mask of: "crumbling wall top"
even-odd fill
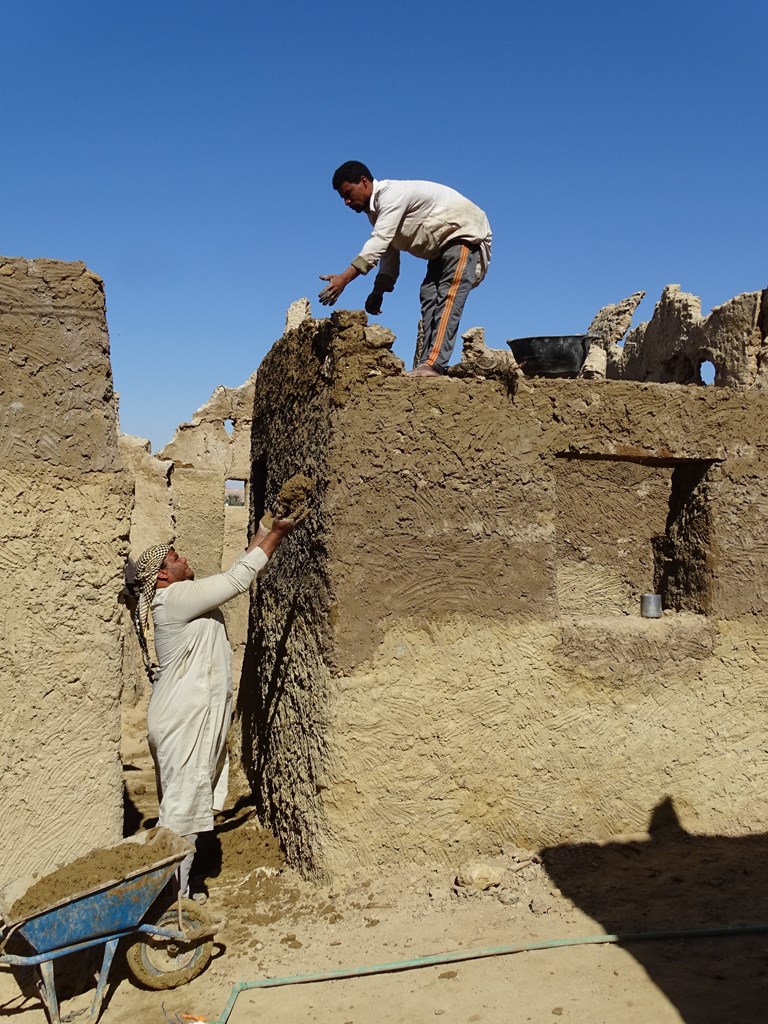
[[[250,452],[250,436],[256,372],[245,383],[236,388],[217,386],[210,399],[193,414],[192,421],[179,425],[173,438],[158,454],[159,459],[170,461],[180,467],[214,471],[226,477],[247,480],[250,476],[249,456]]]
[[[105,315],[104,289],[102,280],[81,262],[66,263],[45,259],[0,258],[0,355],[5,369],[0,382],[0,464],[17,464],[33,459],[78,472],[112,470],[119,464],[115,408]]]

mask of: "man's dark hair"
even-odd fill
[[[374,180],[371,172],[366,165],[358,161],[347,161],[338,167],[333,175],[332,182],[333,189],[337,191],[345,183],[358,184],[363,177],[369,178],[370,182]]]

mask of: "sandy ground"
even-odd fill
[[[213,961],[201,977],[175,990],[152,992],[135,987],[118,952],[102,1017],[107,1024],[182,1024],[188,1020],[220,1021],[235,984],[471,951],[617,932],[623,935],[661,930],[762,925],[768,922],[768,900],[763,867],[768,849],[768,837],[693,837],[679,831],[671,805],[661,805],[648,836],[602,845],[553,848],[527,863],[532,853],[511,847],[485,862],[500,875],[500,883],[484,891],[454,884],[459,865],[362,870],[328,888],[304,881],[284,865],[275,841],[259,828],[246,795],[235,795],[201,854],[208,909],[226,915],[228,923],[217,935]],[[234,1024],[249,1022],[350,1024],[424,1022],[506,1024],[560,1020],[574,1024],[673,1024],[765,1024],[768,1020],[768,940],[760,933],[567,946],[466,960],[358,978],[242,991],[227,1018]],[[124,747],[128,824],[133,831],[153,823],[156,812],[152,767],[143,737],[142,712],[127,714]],[[56,972],[64,1020],[87,1019],[99,961],[80,956],[57,961]],[[0,1014],[19,1024],[41,1024],[45,1019],[30,970],[0,971]]]

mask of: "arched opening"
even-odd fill
[[[230,418],[223,420],[223,425],[226,432],[231,435],[234,430],[234,421]]]

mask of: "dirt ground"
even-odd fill
[[[102,1018],[108,1024],[182,1024],[189,1020],[220,1021],[235,984],[406,961],[422,957],[601,935],[711,928],[759,927],[768,922],[768,896],[763,867],[768,849],[768,836],[754,835],[736,838],[691,836],[680,831],[670,801],[660,803],[647,836],[607,844],[557,847],[535,854],[511,846],[485,862],[501,880],[486,890],[454,884],[460,865],[424,867],[401,864],[386,871],[361,870],[330,887],[306,882],[285,866],[275,840],[259,828],[247,795],[234,796],[200,855],[204,874],[196,888],[208,890],[206,907],[229,922],[216,936],[213,961],[200,977],[176,990],[145,992],[132,983],[118,951]],[[768,1019],[768,939],[757,929],[753,933],[564,946],[452,962],[356,978],[246,990],[237,997],[228,1020],[235,1024],[246,1022],[348,1024],[424,1022],[506,1024],[560,1020],[574,1024],[673,1024],[764,1024]],[[131,832],[152,825],[157,812],[152,769],[144,737],[143,710],[127,712],[124,735],[127,823]],[[56,970],[63,1020],[87,1019],[100,954],[57,961]],[[41,1024],[45,1019],[30,970],[0,971],[0,1015],[20,1024]]]

